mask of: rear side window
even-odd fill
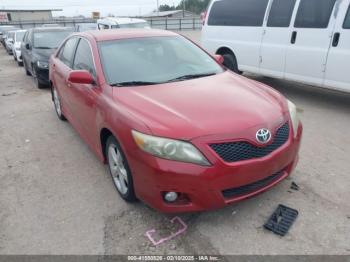
[[[268,0],[221,0],[214,3],[211,9],[208,20],[208,25],[217,26],[262,26],[268,2]]]
[[[349,6],[346,17],[345,18],[343,26],[344,29],[350,29],[350,6]]]
[[[73,57],[75,50],[76,45],[78,40],[78,38],[74,37],[66,41],[66,42],[60,51],[58,58],[65,64],[69,67],[71,67]]]
[[[327,28],[329,23],[330,17],[336,0],[301,0],[295,22],[294,26],[297,28]]]
[[[294,8],[296,0],[274,0],[270,10],[269,16],[267,24],[268,27],[289,27]]]
[[[86,70],[90,72],[95,78],[97,76],[96,75],[91,49],[87,41],[83,39],[81,39],[78,45],[73,65],[73,69],[76,70]]]

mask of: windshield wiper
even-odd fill
[[[35,49],[52,49],[54,48],[46,47],[35,47]]]
[[[172,82],[188,80],[193,79],[204,77],[215,75],[217,74],[215,73],[207,73],[203,74],[193,74],[185,75],[172,79],[166,82]]]
[[[136,86],[149,85],[153,85],[160,84],[159,82],[155,82],[139,81],[131,81],[127,82],[123,82],[112,84],[110,85],[113,86],[121,87],[126,86]]]

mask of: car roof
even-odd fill
[[[100,19],[97,21],[98,23],[105,22],[113,22],[117,24],[124,24],[139,23],[143,23],[147,22],[146,20],[134,18],[122,17],[105,17],[107,18]]]
[[[115,40],[128,39],[137,38],[152,37],[173,36],[179,36],[176,33],[169,31],[153,29],[109,29],[107,30],[97,30],[80,33],[80,35],[87,35],[91,36],[97,41],[106,41]]]

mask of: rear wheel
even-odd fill
[[[52,96],[53,94],[53,99],[55,110],[57,115],[60,120],[65,121],[66,119],[62,112],[61,101],[61,100],[56,89],[56,88],[53,87]]]
[[[112,177],[115,186],[118,192],[123,199],[128,202],[132,202],[136,201],[136,197],[134,191],[133,180],[129,166],[125,156],[119,144],[116,139],[112,136],[110,136],[107,141],[106,148],[106,154],[110,173]]]

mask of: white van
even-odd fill
[[[128,28],[147,28],[149,29],[150,27],[147,21],[142,19],[129,18],[125,18],[107,17],[108,18],[99,19],[97,22],[99,31],[100,30],[109,29]]]
[[[224,65],[236,72],[246,71],[272,77],[292,80],[313,85],[350,92],[350,0],[213,0],[209,6],[202,33],[202,44],[210,53],[223,55],[225,59]]]

